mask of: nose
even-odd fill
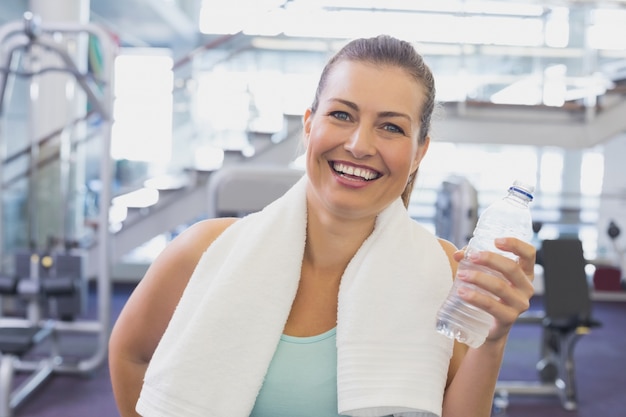
[[[344,149],[351,153],[354,157],[359,159],[376,154],[375,139],[373,133],[367,129],[360,127],[354,130],[344,145]]]

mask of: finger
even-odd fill
[[[525,272],[529,275],[534,275],[534,268],[536,261],[536,248],[531,244],[516,238],[500,238],[495,240],[495,244],[498,249],[515,254],[519,258],[518,262]]]
[[[507,328],[513,325],[523,310],[523,307],[519,306],[515,307],[510,305],[505,304],[491,295],[476,289],[472,289],[466,286],[461,286],[459,289],[459,296],[466,302],[488,313],[493,316],[497,323]]]
[[[457,251],[453,253],[453,258],[456,262],[460,262],[464,257],[465,255],[465,251],[463,250],[457,250]]]
[[[498,304],[502,304],[510,307],[519,314],[524,311],[528,310],[530,304],[529,300],[534,291],[532,285],[526,280],[528,284],[521,288],[513,286],[510,281],[492,275],[487,272],[478,270],[463,270],[458,274],[458,278],[465,282],[472,284],[479,288],[477,292],[481,292],[487,297],[498,302]],[[477,305],[477,307],[483,308],[491,308],[495,307],[491,301],[478,296],[476,300],[487,303],[487,305]]]
[[[476,265],[497,271],[513,286],[522,290],[526,294],[532,294],[533,289],[532,282],[534,276],[533,273],[527,273],[519,263],[506,257],[492,252],[485,251],[477,253],[472,253],[469,258],[472,263]]]

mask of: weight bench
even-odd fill
[[[509,394],[528,395],[555,395],[559,397],[565,410],[573,410],[577,408],[577,400],[574,353],[575,346],[581,337],[588,334],[592,328],[599,327],[601,323],[592,318],[592,305],[585,268],[586,264],[581,241],[577,239],[544,240],[541,248],[544,273],[544,293],[543,297],[544,311],[540,314],[529,314],[520,316],[519,323],[535,323],[542,326],[542,336],[540,350],[540,359],[537,364],[539,381],[498,381],[496,388],[496,396]]]

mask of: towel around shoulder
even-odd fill
[[[143,417],[247,417],[252,409],[289,314],[298,286],[306,236],[306,188],[308,180],[306,174],[291,190],[260,212],[249,215],[231,225],[205,252],[199,262],[147,370],[137,409]],[[452,283],[448,259],[434,236],[410,218],[399,198],[378,216],[374,231],[361,247],[344,272],[340,286],[337,331],[338,368],[338,412],[345,415],[371,417],[393,414],[407,416],[440,416],[448,365],[452,352],[452,342],[435,331],[435,316]]]

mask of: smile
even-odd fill
[[[379,172],[367,168],[357,167],[338,162],[331,162],[331,166],[334,171],[339,174],[346,177],[357,178],[362,179],[366,181],[370,181],[375,179],[381,176]]]

